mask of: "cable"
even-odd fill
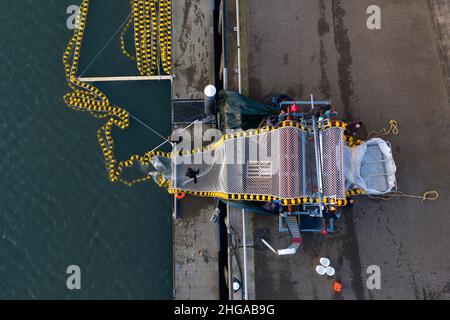
[[[390,126],[389,129],[383,128],[378,131],[372,131],[367,134],[367,136],[366,140],[368,140],[371,138],[379,137],[391,134],[397,135],[399,132],[398,126],[399,126],[398,122],[395,120],[392,119],[388,121]]]
[[[377,196],[367,195],[370,199],[386,201],[393,199],[395,197],[405,197],[422,199],[422,204],[426,201],[433,201],[438,199],[439,195],[438,191],[434,190],[429,190],[431,191],[427,191],[421,195],[414,195],[406,194],[400,191],[396,191],[388,194],[385,196]]]
[[[81,73],[78,77],[81,78],[85,73],[92,65],[98,58],[101,54],[107,47],[111,42],[122,27],[126,22],[126,21],[130,19],[131,15],[131,13],[130,13],[123,22],[119,28],[114,33],[103,47],[97,54],[84,70]]]

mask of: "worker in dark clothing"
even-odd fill
[[[347,197],[347,203],[346,207],[351,207],[353,206],[355,201],[354,200],[352,197]]]
[[[320,120],[326,119],[326,118],[330,119],[334,117],[338,114],[334,105],[323,105],[325,106],[321,106],[316,114],[316,117]]]
[[[280,205],[278,203],[274,202],[267,202],[261,207],[264,209],[268,211],[275,212],[279,212],[279,209]]]
[[[337,207],[332,206],[327,208],[322,212],[323,218],[330,219],[338,219],[340,218],[340,214],[336,208]]]
[[[275,97],[272,97],[272,102],[274,105],[276,107],[280,109],[281,109],[281,103],[287,101],[292,101],[292,100],[289,96],[282,94],[279,95]]]
[[[193,179],[195,184],[197,184],[197,176],[200,172],[199,168],[197,171],[196,171],[189,167],[186,172],[185,176]]]
[[[348,122],[346,130],[346,134],[351,136],[355,136],[358,130],[363,127],[363,122],[361,121],[354,121],[349,123]]]

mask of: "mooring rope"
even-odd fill
[[[413,195],[404,193],[400,191],[396,191],[388,194],[384,196],[377,196],[367,195],[370,199],[386,201],[393,199],[395,197],[403,197],[416,198],[421,199],[423,204],[426,201],[433,201],[438,199],[439,195],[438,191],[434,190],[424,192],[422,195]]]
[[[378,131],[372,131],[368,133],[366,140],[368,140],[372,138],[379,137],[391,134],[398,135],[399,131],[399,123],[395,120],[391,119],[390,121],[389,119],[389,129],[383,128]]]

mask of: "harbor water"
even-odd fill
[[[105,121],[71,110],[64,105],[63,96],[68,90],[61,61],[67,43],[73,32],[67,28],[68,6],[79,4],[77,0],[2,0],[0,4],[2,35],[0,39],[0,94],[1,98],[0,125],[0,299],[170,299],[172,295],[172,231],[170,199],[166,192],[150,182],[131,187],[109,182],[95,132]],[[81,53],[80,69],[84,76],[119,76],[137,75],[135,63],[121,56],[118,28],[130,13],[129,0],[112,1],[92,0],[85,41]],[[169,136],[170,120],[170,83],[162,81],[95,83],[114,103],[123,107],[164,136]],[[162,142],[161,138],[132,120],[130,130],[113,129],[120,161],[133,153],[149,150]],[[81,274],[81,290],[69,290],[66,284],[69,275],[65,272],[70,265],[80,266]]]

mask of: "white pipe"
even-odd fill
[[[242,217],[243,237],[243,249],[244,277],[244,300],[248,300],[248,291],[247,272],[247,248],[246,229],[246,222],[245,215],[246,217],[245,211],[246,210],[242,209]]]
[[[222,29],[221,35],[222,33],[222,47],[223,55],[222,53],[223,71],[223,89],[227,91],[228,87],[227,60],[226,62],[227,57],[226,50],[227,50],[226,31],[226,1],[224,0],[222,1],[221,2],[221,6],[222,26],[221,31]]]
[[[321,145],[320,141],[321,135],[317,127],[318,126],[314,113],[312,115],[313,123],[314,145],[315,151],[316,167],[316,171],[318,183],[318,190],[320,198],[319,207],[320,217],[323,217],[322,206],[322,196],[323,192],[322,179],[322,168],[321,149]],[[311,111],[313,111],[314,107],[314,98],[312,94],[311,95]]]
[[[228,280],[229,294],[229,298],[230,300],[234,300],[233,293],[234,293],[233,286],[233,273],[232,254],[231,248],[232,250],[233,233],[232,235],[231,230],[230,225],[231,227],[232,218],[230,215],[231,212],[229,204],[227,204],[226,209],[226,216],[228,221],[226,222],[227,232],[228,240],[227,238],[228,266]],[[236,253],[234,252],[233,252],[234,255]]]
[[[278,254],[278,253],[266,240],[262,239],[261,240],[270,250],[276,254]]]
[[[236,0],[236,14],[237,42],[238,65],[238,90],[241,95],[242,92],[241,71],[241,60],[240,41],[240,24],[239,5],[239,0]]]
[[[174,187],[174,189],[177,189],[177,169],[176,171],[177,163],[178,151],[176,146],[176,144],[174,148],[175,150],[175,155],[173,160],[172,161],[172,167],[173,165],[172,172],[172,179]],[[178,214],[177,211],[177,196],[175,193],[173,196],[173,217],[174,221],[176,219]]]
[[[97,82],[118,81],[135,81],[156,80],[172,80],[172,76],[168,75],[159,75],[155,76],[124,76],[102,77],[82,77],[78,78],[79,81],[84,82]]]

